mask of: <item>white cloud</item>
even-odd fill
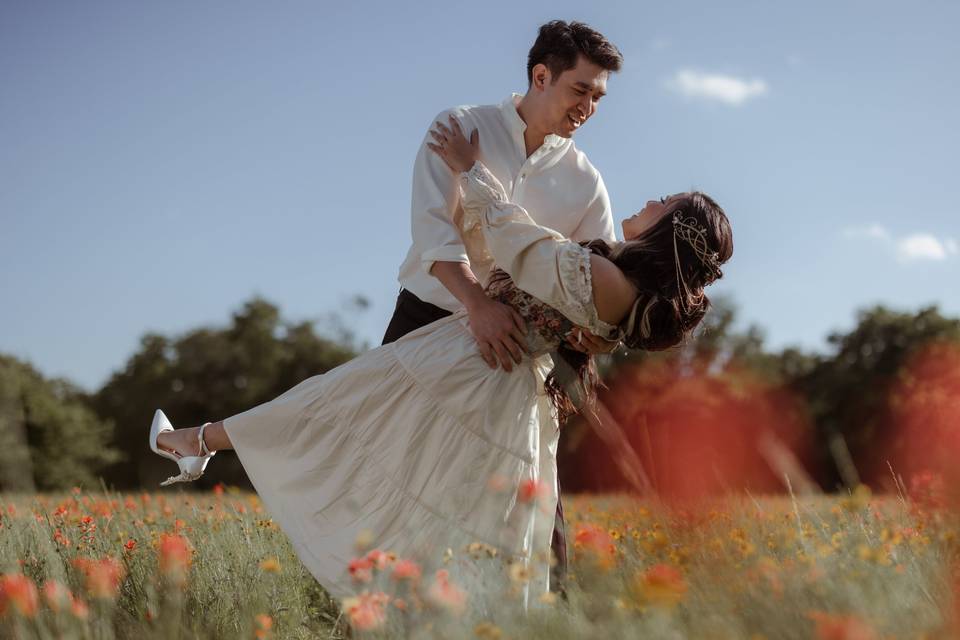
[[[896,246],[898,259],[902,261],[927,260],[942,260],[946,259],[950,250],[946,244],[929,233],[916,233],[906,236],[898,241]]]
[[[757,78],[749,80],[727,75],[704,73],[689,69],[682,69],[677,71],[668,83],[669,87],[687,97],[698,99],[715,100],[734,106],[738,106],[750,99],[767,94],[768,88],[766,82]]]
[[[881,225],[877,224],[870,224],[865,226],[849,227],[842,230],[842,235],[849,238],[866,238],[879,241],[894,253],[895,257],[901,262],[909,262],[925,260],[941,261],[960,253],[960,246],[954,238],[941,239],[932,234],[924,232],[913,233],[900,237],[895,237],[891,232]]]
[[[873,238],[886,241],[891,239],[891,234],[882,226],[878,224],[873,224],[861,227],[849,227],[843,230],[843,234],[848,237],[862,237]]]

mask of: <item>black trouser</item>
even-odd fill
[[[401,289],[397,299],[396,306],[383,338],[382,344],[388,344],[415,330],[442,318],[449,316],[451,312],[424,301],[405,289]]]
[[[395,310],[385,333],[382,344],[388,344],[417,329],[442,318],[449,316],[451,312],[424,301],[405,289],[401,289],[397,299]],[[558,500],[551,546],[558,563],[551,571],[551,590],[565,593],[562,584],[567,572],[567,555],[563,512],[558,483]]]

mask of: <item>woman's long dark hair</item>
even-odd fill
[[[711,197],[699,192],[690,192],[672,198],[663,217],[639,237],[613,246],[600,239],[584,243],[592,252],[613,262],[640,292],[633,310],[620,324],[627,331],[622,340],[628,348],[655,351],[665,350],[678,344],[688,337],[703,318],[711,303],[703,292],[704,287],[722,276],[719,266],[729,260],[733,252],[732,229],[724,211]],[[561,423],[578,411],[577,405],[593,406],[600,381],[593,357],[561,344],[557,351],[560,360],[546,379],[545,388],[558,412]],[[700,247],[700,253],[714,254],[706,263],[690,243],[677,236],[674,221],[676,216],[705,230],[706,247]],[[579,402],[573,402],[570,393],[571,381]],[[564,369],[571,370],[576,375],[562,375]]]

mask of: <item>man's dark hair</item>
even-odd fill
[[[527,66],[528,84],[532,84],[532,70],[538,64],[544,64],[550,69],[553,83],[564,71],[575,68],[578,56],[582,55],[595,64],[611,72],[619,71],[623,61],[622,53],[601,34],[585,24],[575,21],[568,23],[561,20],[554,20],[541,26],[536,40],[529,53]]]

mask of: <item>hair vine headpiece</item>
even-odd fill
[[[683,218],[679,212],[675,212],[673,216],[674,238],[674,243],[678,237],[685,242],[693,251],[696,256],[708,271],[708,277],[705,283],[706,285],[722,276],[719,254],[711,250],[707,241],[707,229],[693,217]]]
[[[702,288],[695,294],[690,292],[682,273],[677,242],[678,237],[684,241],[693,251],[697,258],[707,270],[707,275],[704,279],[704,285],[710,284],[722,275],[718,253],[711,251],[707,239],[707,231],[694,217],[683,218],[678,210],[673,216],[673,239],[677,280],[677,286],[681,305],[685,312],[689,312],[691,308],[700,308],[706,298]]]

